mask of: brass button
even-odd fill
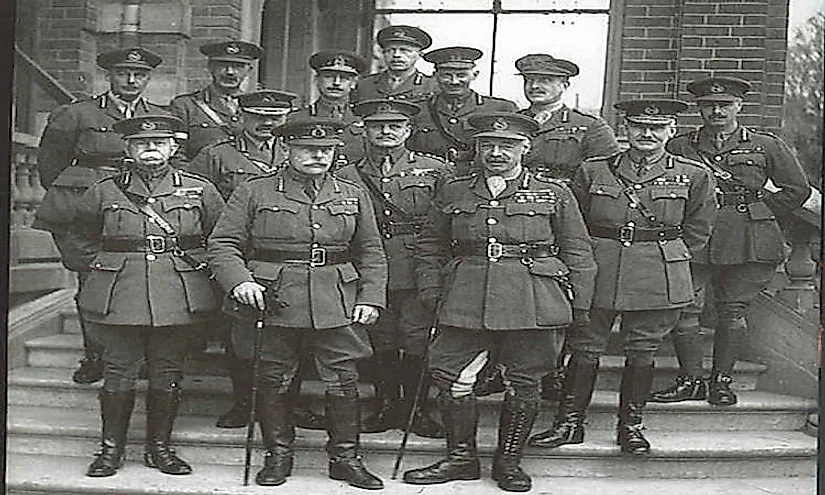
[[[714,160],[719,161],[720,161],[724,158],[722,156],[718,155],[717,154],[714,158]]]
[[[152,197],[151,197],[147,199],[147,202],[151,204],[155,203],[156,201],[156,199]]]
[[[391,196],[392,195],[388,192],[384,192],[383,195],[385,198],[389,199]]]
[[[242,168],[240,168],[238,169],[237,170],[238,173],[243,173],[244,171],[244,169]]]
[[[384,215],[389,216],[391,215],[391,211],[387,209],[386,208],[383,212]]]
[[[498,200],[491,200],[489,204],[492,206],[499,206],[499,204],[500,204]]]
[[[382,177],[381,180],[381,182],[385,183],[389,183],[390,181],[391,180],[387,177]]]
[[[145,258],[148,261],[154,261],[157,259],[155,255],[153,254],[147,254]]]
[[[311,226],[313,227],[311,228],[317,229],[321,228],[321,224],[317,223],[313,223]]]
[[[318,205],[314,205],[314,203],[311,207],[311,209],[316,210],[320,209],[320,206]]]
[[[629,203],[628,207],[633,209],[638,208],[638,204],[636,203]]]
[[[633,188],[637,190],[641,190],[643,186],[640,184],[634,184]]]
[[[528,216],[535,216],[536,214],[536,212],[532,210],[531,210],[529,211],[528,212]]]
[[[206,128],[210,127],[208,126],[210,125],[206,122],[202,122],[204,123],[201,123],[201,127]]]
[[[498,220],[495,218],[488,218],[486,222],[489,225],[494,225],[498,223]]]
[[[497,243],[497,238],[493,237],[489,237],[488,240],[489,243]]]
[[[459,121],[455,118],[451,118],[447,121],[451,124],[455,124]]]

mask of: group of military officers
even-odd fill
[[[170,447],[187,354],[213,335],[217,312],[225,314],[220,337],[227,352],[235,405],[217,421],[220,427],[245,427],[251,417],[251,381],[258,380],[254,420],[259,422],[266,454],[255,482],[269,486],[282,485],[292,473],[296,426],[328,430],[329,477],[366,489],[382,489],[383,481],[365,468],[359,453],[359,434],[404,427],[410,417],[414,434],[447,440],[447,456],[436,464],[404,473],[407,484],[430,484],[479,479],[476,396],[504,391],[492,477],[503,491],[530,491],[532,478],[519,467],[526,444],[548,448],[584,442],[585,415],[614,319],[620,315],[625,361],[620,390],[616,441],[623,452],[639,455],[651,450],[641,428],[646,401],[706,400],[717,405],[735,404],[730,373],[746,341],[745,309],[786,254],[775,210],[799,208],[810,188],[794,155],[778,137],[741,126],[737,117],[750,84],[735,78],[708,78],[689,83],[705,125],[676,138],[676,117],[689,107],[679,100],[639,99],[615,104],[624,115],[629,148],[622,151],[606,121],[565,105],[561,99],[579,67],[547,54],[528,54],[516,61],[530,107],[520,111],[512,101],[480,95],[470,88],[481,52],[471,47],[430,48],[431,36],[415,26],[388,26],[377,34],[386,70],[363,77],[368,65],[357,53],[322,51],[309,58],[320,97],[302,109],[292,108],[297,95],[279,90],[240,91],[263,50],[250,42],[230,41],[203,45],[212,82],[202,90],[176,97],[166,109],[141,96],[160,57],[138,46],[100,54],[97,64],[108,72],[109,92],[55,109],[42,138],[38,166],[47,192],[34,226],[50,230],[68,268],[78,273],[77,301],[83,326],[85,357],[73,378],[81,384],[104,380],[100,393],[102,429],[100,449],[86,474],[97,477],[114,475],[123,462],[129,420],[142,367],[149,381],[145,464],[167,474],[190,474],[193,468]],[[671,388],[651,393],[654,354],[672,330],[682,374]],[[711,378],[704,377],[700,319],[706,290],[713,288],[717,317]],[[298,406],[300,384],[306,365],[314,365],[325,386],[324,417]],[[371,370],[376,408],[362,421],[357,386],[359,370]],[[559,407],[552,428],[530,437],[542,400],[555,392]],[[436,66],[432,77],[414,68],[421,56]],[[430,382],[438,389],[437,408],[427,404]],[[769,179],[778,192],[764,190]]]

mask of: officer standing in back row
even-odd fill
[[[190,93],[177,96],[171,102],[171,112],[184,121],[188,138],[185,142],[184,152],[185,158],[191,160],[205,146],[230,139],[234,139],[238,126],[240,106],[238,102],[238,97],[253,68],[253,64],[261,57],[263,50],[255,44],[242,41],[228,41],[223,42],[203,44],[199,51],[208,58],[207,69],[211,78],[211,83],[203,89]]]
[[[589,325],[573,327],[566,336],[571,355],[553,428],[530,437],[530,445],[548,448],[584,442],[585,412],[590,403],[599,366],[599,359],[606,347],[614,318],[620,314],[625,362],[621,380],[616,441],[623,453],[646,454],[651,446],[642,433],[643,412],[653,379],[654,356],[662,340],[676,325],[681,309],[689,305],[693,297],[689,260],[706,246],[716,209],[711,178],[701,164],[667,153],[664,146],[676,131],[676,115],[687,108],[687,103],[675,100],[635,100],[617,103],[616,108],[624,112],[630,149],[612,157],[587,161],[581,167],[571,183],[588,226],[598,267]]]
[[[435,77],[440,90],[421,104],[422,110],[414,122],[414,133],[409,142],[409,149],[433,154],[455,163],[459,174],[469,171],[473,157],[472,127],[467,123],[467,118],[474,113],[495,111],[514,112],[518,109],[513,101],[489,96],[482,96],[469,87],[477,77],[476,60],[482,57],[482,52],[476,48],[457,46],[432,50],[424,55],[425,60],[435,65]]]
[[[69,242],[68,236],[75,209],[85,190],[98,180],[125,170],[124,140],[114,129],[114,124],[124,119],[147,114],[165,113],[165,109],[148,101],[142,96],[151,78],[151,71],[163,61],[159,56],[146,49],[135,47],[104,52],[97,57],[97,65],[107,71],[108,91],[96,97],[59,107],[52,112],[40,142],[37,165],[41,183],[47,190],[32,227],[50,231],[66,267],[78,274],[78,290],[82,289],[88,270],[87,266],[74,266],[71,261],[77,259],[76,247]],[[80,315],[84,352],[80,367],[72,376],[74,382],[84,384],[93,383],[103,378],[102,349],[88,337],[82,314]]]
[[[751,87],[748,82],[735,78],[716,77],[697,80],[687,85],[687,90],[694,95],[704,124],[701,128],[676,137],[668,145],[668,151],[703,163],[715,175],[720,208],[708,246],[694,254],[693,271],[698,293],[695,303],[685,310],[674,334],[674,343],[682,374],[671,388],[652,394],[653,402],[672,402],[707,399],[711,404],[726,406],[737,403],[737,396],[730,388],[733,367],[743,351],[747,340],[747,325],[745,314],[747,307],[774,276],[777,265],[785,259],[784,238],[774,211],[791,211],[800,207],[809,195],[810,187],[803,171],[794,154],[780,138],[770,133],[755,131],[741,125],[738,120],[745,96]],[[712,368],[709,383],[703,377],[702,362],[704,350],[699,321],[705,294],[711,286],[713,290],[716,312]],[[769,180],[779,192],[768,192],[764,187]]]
[[[377,41],[380,47],[383,62],[386,66],[386,70],[364,77],[351,96],[351,102],[355,103],[368,99],[400,99],[415,103],[425,100],[434,94],[438,87],[434,78],[419,71],[415,66],[421,56],[421,51],[427,49],[432,43],[431,36],[416,26],[395,25],[382,28],[377,35]]]

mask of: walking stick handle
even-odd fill
[[[251,385],[250,404],[250,408],[248,416],[246,436],[243,485],[248,487],[251,465],[252,444],[254,439],[255,415],[257,407],[258,377],[259,371],[261,349],[263,342],[263,329],[265,325],[265,311],[259,311],[258,316],[255,322],[255,335],[253,353]]]

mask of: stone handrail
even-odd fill
[[[37,169],[37,153],[38,137],[27,134],[15,132],[12,137],[12,143],[10,167],[10,226],[12,230],[31,227],[37,209],[45,194],[45,190],[41,183]]]

